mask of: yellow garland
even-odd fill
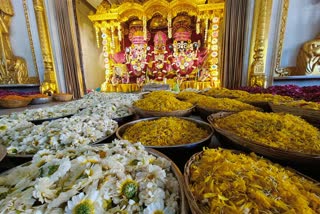
[[[190,167],[190,181],[191,185],[189,187],[201,209],[206,213],[302,213],[306,214],[319,213],[320,209],[320,187],[313,182],[306,179],[292,171],[286,169],[265,159],[258,157],[253,153],[249,155],[241,154],[236,154],[228,150],[223,150],[210,149],[205,150],[200,160],[193,162]]]
[[[206,130],[197,127],[197,124],[193,122],[179,118],[171,117],[163,117],[157,120],[147,121],[143,121],[135,124],[127,129],[122,137],[126,140],[128,140],[131,142],[140,142],[144,145],[151,146],[167,146],[172,145],[187,144],[198,141],[207,137],[209,134]]]
[[[320,131],[299,117],[290,114],[276,113],[265,113],[254,111],[244,111],[227,117],[216,120],[217,125],[222,128],[231,131],[237,135],[260,144],[289,151],[301,152],[309,154],[320,154]]]

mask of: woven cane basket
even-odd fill
[[[184,180],[185,186],[184,188],[186,197],[188,201],[190,210],[192,214],[199,214],[210,213],[210,208],[208,205],[202,204],[200,200],[195,197],[190,189],[192,185],[191,177],[192,175],[192,165],[197,164],[197,162],[201,161],[202,155],[203,157],[204,152],[203,151],[195,154],[191,157],[185,165],[184,172]],[[306,181],[307,180],[311,181],[317,185],[319,185],[319,182],[310,177],[299,172],[289,167],[284,167],[288,170],[298,175],[303,177]],[[236,154],[244,153],[240,151],[236,150],[229,150]]]
[[[282,112],[289,113],[293,115],[300,116],[307,121],[312,124],[319,128],[320,126],[320,110],[308,109],[297,107],[283,105],[279,104],[269,103],[270,106],[273,112]]]
[[[216,119],[226,117],[233,113],[227,112],[220,112],[222,113],[213,114],[208,117],[209,122],[216,132],[221,135],[234,145],[246,148],[254,152],[273,159],[287,161],[296,163],[301,164],[308,164],[313,165],[320,164],[320,154],[306,154],[301,152],[289,151],[279,148],[275,148],[263,145],[251,140],[242,137],[236,134],[229,130],[226,130],[220,127],[215,121]]]

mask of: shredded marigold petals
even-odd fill
[[[217,119],[215,123],[221,128],[232,132],[239,136],[263,145],[283,149],[288,151],[301,152],[308,154],[320,154],[320,131],[299,117],[290,114],[276,113],[266,113],[254,111],[244,111],[236,114],[233,114],[225,118]]]
[[[136,101],[133,105],[141,109],[152,111],[168,112],[180,110],[185,110],[191,108],[193,105],[191,103],[178,100],[173,93],[165,91],[156,91],[158,92],[153,92],[149,94],[143,99]]]
[[[236,154],[229,150],[206,149],[203,153],[200,159],[193,162],[190,166],[190,189],[200,208],[207,213],[306,213],[319,213],[320,209],[320,187],[315,183],[301,176],[296,173],[270,161],[259,157],[254,154],[247,155],[243,154]]]
[[[187,144],[198,141],[205,138],[209,135],[208,131],[198,127],[196,123],[186,120],[180,118],[170,117],[163,117],[157,120],[145,121],[139,122],[128,128],[123,135],[123,138],[132,142],[140,142],[145,145],[150,146],[165,146],[172,145]]]

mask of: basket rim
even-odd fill
[[[0,162],[1,162],[3,158],[7,155],[7,151],[6,147],[0,144]]]
[[[180,207],[181,205],[180,213],[183,214],[187,214],[188,212],[188,204],[186,200],[185,191],[185,184],[182,173],[181,172],[177,165],[166,155],[152,148],[145,147],[147,152],[153,155],[167,159],[171,164],[170,166],[172,171],[175,175],[177,180],[180,185],[180,203],[181,201]]]
[[[184,185],[185,185],[184,189],[185,195],[188,201],[190,209],[191,209],[192,213],[197,214],[199,214],[203,213],[197,203],[192,193],[189,188],[190,182],[189,177],[190,179],[190,166],[196,161],[200,159],[204,152],[203,150],[192,155],[189,159],[184,166],[184,175],[183,173],[184,181]]]

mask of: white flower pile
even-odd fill
[[[12,142],[17,142],[21,141],[27,136],[28,136],[35,125],[33,123],[23,120],[18,120],[7,118],[1,118],[0,121],[0,144],[5,145],[11,144],[9,143]]]
[[[40,125],[35,125],[28,129],[17,131],[16,126],[8,129],[4,132],[0,131],[1,137],[0,143],[6,145],[8,154],[33,154],[42,149],[47,149],[60,150],[69,147],[77,147],[95,142],[114,133],[118,126],[117,122],[112,120],[108,117],[101,115],[94,114],[89,116],[73,116],[70,118],[63,118],[55,120],[49,122],[45,122]]]
[[[167,159],[149,154],[140,143],[132,144],[127,141],[116,140],[111,143],[100,147],[94,147],[86,146],[74,149],[69,148],[55,153],[48,150],[42,150],[34,156],[32,162],[26,165],[17,167],[0,177],[0,213],[100,213],[169,213],[179,213],[180,189],[177,179],[171,170],[170,163]]]
[[[86,94],[82,100],[91,100],[91,103],[87,105],[85,109],[78,113],[78,115],[86,115],[97,114],[107,116],[114,119],[123,117],[128,116],[132,114],[132,111],[129,109],[132,107],[132,103],[141,98],[141,94],[114,93],[112,93],[90,92],[92,93]]]
[[[114,119],[116,118],[120,118],[131,115],[133,113],[132,112],[128,106],[121,104],[123,103],[111,102],[106,102],[104,101],[86,108],[78,113],[76,114],[79,115],[89,115],[96,114],[103,115],[110,118]]]
[[[110,93],[96,92],[92,92],[87,94],[82,98],[85,99],[90,99],[99,102],[105,101],[109,102],[114,101],[120,102],[124,104],[129,106],[135,101],[141,98],[143,93]]]
[[[53,118],[66,116],[67,115],[75,114],[79,109],[76,105],[68,105],[63,104],[59,105],[56,105],[48,107],[43,108],[31,109],[27,109],[23,111],[19,112],[14,112],[7,116],[7,117],[11,119],[24,120],[31,121],[36,120]]]

